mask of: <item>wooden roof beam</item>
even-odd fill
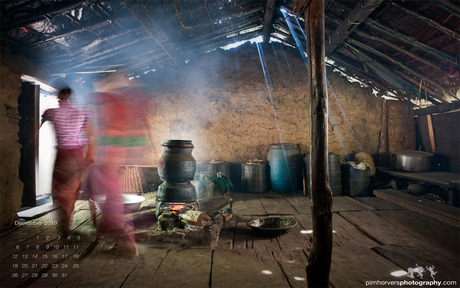
[[[395,91],[390,89],[391,84],[387,82],[374,73],[372,69],[367,71],[363,71],[363,68],[356,66],[357,61],[353,60],[346,55],[336,50],[328,57],[338,63],[338,65],[333,66],[344,73],[346,75],[352,75],[362,82],[370,87],[373,87],[382,91],[389,91],[394,93],[394,97],[400,100],[405,100],[404,96],[400,95]],[[349,70],[344,71],[340,68],[342,67]],[[365,82],[368,81],[369,83]]]
[[[373,12],[377,7],[379,7],[383,0],[361,0],[355,7],[348,16],[339,26],[329,37],[326,42],[326,55],[330,54],[339,45],[356,29],[359,24],[367,18],[369,14]]]
[[[22,52],[31,49],[62,37],[68,36],[73,34],[82,32],[87,31],[96,35],[99,36],[97,32],[90,28],[96,25],[100,25],[110,20],[102,20],[97,22],[85,23],[85,25],[80,25],[60,30],[57,32],[49,34],[41,34],[41,39],[23,46],[20,50]]]
[[[350,47],[353,52],[355,56],[363,62],[365,62],[367,66],[371,68],[376,74],[387,82],[396,87],[414,95],[418,95],[418,89],[415,88],[413,84],[409,82],[405,79],[398,75],[385,65],[377,61],[361,51],[356,47],[348,43],[344,43],[349,47]],[[434,97],[439,101],[445,102],[445,100]]]
[[[262,33],[263,37],[263,42],[265,43],[269,43],[270,39],[271,30],[273,22],[273,17],[275,12],[275,8],[276,0],[268,0],[266,4],[264,16],[263,29]]]
[[[441,84],[437,83],[429,78],[421,72],[417,70],[413,69],[405,64],[373,48],[363,43],[353,39],[347,39],[346,42],[357,46],[384,59],[385,59],[398,66],[404,69],[415,76],[425,81],[441,90],[448,90],[447,88],[442,86]]]
[[[360,30],[356,30],[355,33],[362,37],[366,38],[367,39],[377,41],[402,53],[403,54],[407,55],[418,61],[427,65],[435,69],[444,73],[446,73],[441,69],[441,65],[434,63],[431,62],[411,52],[403,47],[398,46],[389,41],[388,41],[383,38],[371,35],[367,33]]]
[[[392,5],[400,9],[406,13],[422,21],[428,25],[440,31],[458,41],[460,41],[460,35],[456,32],[452,30],[447,28],[440,24],[428,18],[408,9],[400,5],[393,2],[392,1]]]
[[[185,60],[182,55],[175,47],[171,42],[168,37],[152,18],[147,8],[143,5],[143,1],[139,0],[120,0],[125,6],[142,25],[145,29],[155,40],[163,49],[166,53],[178,67],[185,65]]]
[[[385,26],[381,24],[374,20],[366,19],[364,22],[371,27],[392,37],[396,38],[417,48],[436,57],[453,65],[458,66],[457,60],[455,56],[423,43],[415,39],[401,33]]]
[[[67,12],[78,8],[85,5],[90,5],[97,2],[102,0],[80,0],[78,1],[67,1],[53,2],[53,5],[49,7],[45,7],[42,9],[36,9],[37,12],[29,14],[25,16],[14,19],[2,24],[1,31],[7,31],[15,27],[19,27],[28,25],[60,15]]]
[[[441,7],[448,12],[454,15],[458,18],[460,18],[460,11],[459,6],[452,3],[446,0],[436,0],[435,2]]]
[[[79,61],[79,63],[74,64],[71,69],[74,69],[90,64],[112,57],[119,51],[124,51],[123,49],[136,44],[140,43],[150,37],[145,37],[147,38],[139,38],[130,42],[125,42],[124,44],[117,46],[113,48],[107,49],[98,53],[91,55],[88,57],[82,57]]]

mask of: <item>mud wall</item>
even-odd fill
[[[21,92],[21,74],[18,62],[12,56],[6,48],[2,47],[0,67],[0,91],[1,99],[0,120],[1,124],[0,145],[0,186],[0,209],[1,229],[12,226],[17,218],[17,213],[21,205],[23,185],[19,178],[20,152],[21,146],[18,142],[19,121],[20,117],[18,111],[18,98]]]
[[[256,45],[247,44],[235,50],[225,51],[216,51],[191,60],[190,65],[180,70],[166,69],[148,74],[147,82],[153,91],[152,100],[155,106],[150,119],[152,130],[153,154],[146,158],[155,162],[161,153],[161,143],[168,139],[191,139],[195,147],[193,154],[197,161],[223,160],[230,162],[240,162],[252,159],[267,159],[269,144],[284,142],[299,144],[302,154],[309,152],[310,139],[309,130],[310,121],[307,67],[298,51],[279,45],[258,47],[264,53],[259,53]],[[340,154],[343,158],[346,154],[363,151],[375,155],[378,151],[381,123],[382,99],[374,96],[369,88],[363,88],[357,83],[352,84],[329,69],[327,75],[329,82],[329,151]]]

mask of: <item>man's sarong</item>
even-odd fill
[[[73,212],[75,203],[79,196],[79,189],[84,169],[82,149],[57,149],[57,153],[55,163],[53,175],[52,188],[53,203],[58,206],[58,216],[60,221],[62,232],[67,235],[71,232],[70,226],[72,213]]]

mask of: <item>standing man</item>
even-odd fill
[[[57,212],[59,220],[58,232],[63,236],[68,236],[72,234],[71,225],[71,218],[74,208],[75,203],[79,196],[80,183],[84,172],[87,167],[94,163],[92,144],[82,143],[82,133],[86,132],[91,140],[91,135],[88,120],[88,113],[83,112],[76,109],[72,106],[69,99],[72,93],[71,88],[65,88],[58,93],[59,108],[47,109],[42,116],[42,124],[47,121],[51,121],[55,129],[57,144],[57,151],[53,173],[52,186],[52,192],[53,202],[58,208]],[[86,158],[84,155],[84,149],[86,152]]]
[[[132,84],[123,73],[117,72],[106,77],[96,83],[96,92],[93,96],[97,122],[97,145],[96,149],[97,163],[92,169],[90,177],[91,185],[91,193],[105,194],[106,196],[99,223],[92,219],[96,225],[95,236],[101,240],[106,233],[121,237],[121,242],[110,249],[115,254],[127,258],[136,258],[139,254],[135,239],[133,224],[124,216],[124,205],[121,184],[119,180],[119,167],[142,157],[149,142],[148,131],[148,118],[149,106],[146,92]]]

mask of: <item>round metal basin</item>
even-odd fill
[[[139,210],[141,204],[145,199],[144,197],[136,195],[128,194],[122,194],[123,198],[124,206],[124,213],[127,214],[135,212]],[[94,203],[98,211],[102,213],[102,209],[105,202],[106,196],[104,193],[103,195],[99,195],[91,197],[89,200]]]
[[[257,235],[265,237],[278,237],[287,233],[291,230],[291,228],[297,224],[297,222],[294,218],[284,217],[268,217],[266,218],[262,218],[250,221],[247,224]]]

